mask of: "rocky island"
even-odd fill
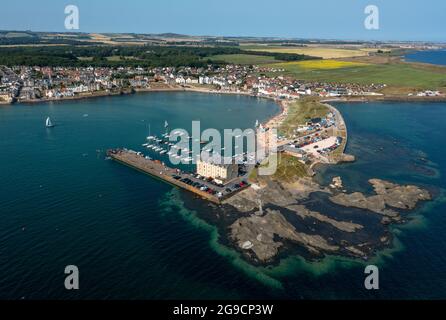
[[[428,191],[412,185],[402,186],[386,181],[378,179],[372,179],[368,181],[373,187],[376,194],[368,197],[359,192],[349,194],[345,193],[340,193],[334,196],[330,197],[331,201],[337,204],[348,207],[354,207],[369,210],[379,214],[383,215],[382,222],[387,223],[394,221],[398,222],[401,221],[401,215],[392,208],[409,210],[414,209],[418,202],[422,200],[430,200],[431,196]]]
[[[242,192],[228,201],[227,205],[232,206],[241,212],[248,211],[248,215],[238,219],[231,224],[227,233],[237,249],[249,260],[255,263],[266,264],[273,262],[280,252],[286,248],[304,249],[302,255],[310,259],[321,257],[325,254],[334,254],[367,259],[376,251],[390,245],[392,237],[387,226],[392,223],[402,223],[404,214],[415,207],[419,201],[430,200],[431,196],[428,191],[412,185],[402,186],[378,179],[369,180],[375,189],[376,195],[365,195],[359,192],[350,194],[330,188],[321,188],[305,178],[294,183],[294,187],[301,186],[300,190],[307,190],[306,194],[298,198],[292,193],[300,188],[294,188],[289,184],[284,185],[277,181],[264,185],[259,191],[247,190]],[[323,201],[330,201],[338,206],[337,215],[333,212],[319,212],[309,209],[306,204],[314,192],[328,195]],[[253,201],[254,198],[260,198],[263,206],[259,208]],[[360,209],[352,211],[347,208],[353,208]],[[313,190],[309,191],[309,186],[313,186]],[[344,212],[346,217],[341,218]]]

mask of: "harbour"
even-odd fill
[[[165,182],[193,193],[200,197],[216,204],[221,204],[221,202],[249,186],[249,184],[239,178],[231,181],[232,188],[228,185],[218,185],[212,180],[204,178],[200,179],[194,174],[181,171],[181,170],[169,167],[164,163],[158,160],[153,160],[139,152],[125,149],[112,149],[107,151],[108,156],[115,161],[123,164],[140,171]]]
[[[105,149],[123,146],[167,163],[167,157],[142,147],[149,135],[159,136],[165,132],[164,121],[168,118],[171,128],[189,128],[192,120],[200,120],[204,128],[224,129],[229,125],[244,129],[258,119],[263,121],[280,111],[273,101],[242,96],[181,92],[160,92],[143,94],[68,101],[64,103],[20,104],[1,109],[1,135],[13,138],[1,140],[0,162],[4,170],[1,196],[2,206],[1,244],[2,260],[0,271],[5,275],[0,284],[2,297],[35,299],[73,297],[99,299],[105,295],[118,299],[133,297],[137,299],[177,297],[195,297],[228,298],[232,295],[225,290],[225,276],[245,287],[262,287],[234,268],[208,245],[209,235],[184,220],[177,210],[170,212],[169,206],[177,201],[175,193],[196,202],[205,210],[216,204],[164,182],[105,158]],[[90,283],[86,276],[79,294],[51,284],[58,281],[61,275],[60,265],[69,263],[78,265],[85,273],[89,267],[94,280]],[[203,282],[190,282],[197,269],[203,270]],[[49,116],[56,125],[52,130],[45,127],[45,119]],[[180,165],[182,170],[193,170],[192,166]],[[153,285],[154,290],[147,290],[147,283]],[[32,261],[41,261],[37,267]],[[232,294],[240,294],[234,289]]]

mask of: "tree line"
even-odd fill
[[[96,67],[116,67],[120,66],[125,67],[165,67],[169,66],[176,67],[184,66],[195,67],[204,67],[209,64],[220,65],[226,64],[226,62],[211,60],[211,57],[215,55],[244,54],[271,56],[278,60],[287,61],[296,61],[310,59],[314,58],[308,56],[296,54],[282,53],[245,51],[235,46],[202,47],[182,46],[106,46],[102,45],[86,46],[79,46],[67,45],[65,46],[14,47],[6,47],[0,48],[0,65],[15,66],[15,65],[40,66],[83,67],[91,66]]]

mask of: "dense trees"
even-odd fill
[[[278,60],[291,61],[303,60],[311,58],[303,55],[283,53],[260,52],[244,51],[235,46],[200,47],[184,46],[93,46],[68,46],[11,47],[6,47],[0,48],[0,65],[27,65],[50,66],[94,66],[113,67],[120,66],[163,67],[170,66],[177,67],[182,66],[201,67],[211,63],[210,57],[215,55],[240,54],[239,53],[271,56]],[[214,64],[224,64],[224,62],[214,62]]]

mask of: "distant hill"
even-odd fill
[[[156,36],[168,38],[190,38],[191,36],[181,34],[173,33],[161,33],[163,34],[154,35]],[[153,34],[152,35],[153,37]]]
[[[228,36],[213,36],[209,35],[193,36],[170,32],[157,34],[151,33],[144,34],[130,33],[96,33],[74,32],[36,32],[28,30],[0,30],[0,45],[49,45],[93,45],[95,44],[108,45],[190,45],[217,46],[222,45],[233,46],[237,46],[241,44],[252,43],[264,45],[287,46],[292,46],[297,47],[305,45],[360,46],[377,46],[387,44],[384,42],[350,41],[331,39],[304,39],[273,37]],[[387,42],[394,45],[407,44],[421,45],[424,43],[416,42]]]
[[[35,33],[28,31],[0,31],[0,38],[28,38],[33,37],[31,38],[36,38],[38,37]]]

